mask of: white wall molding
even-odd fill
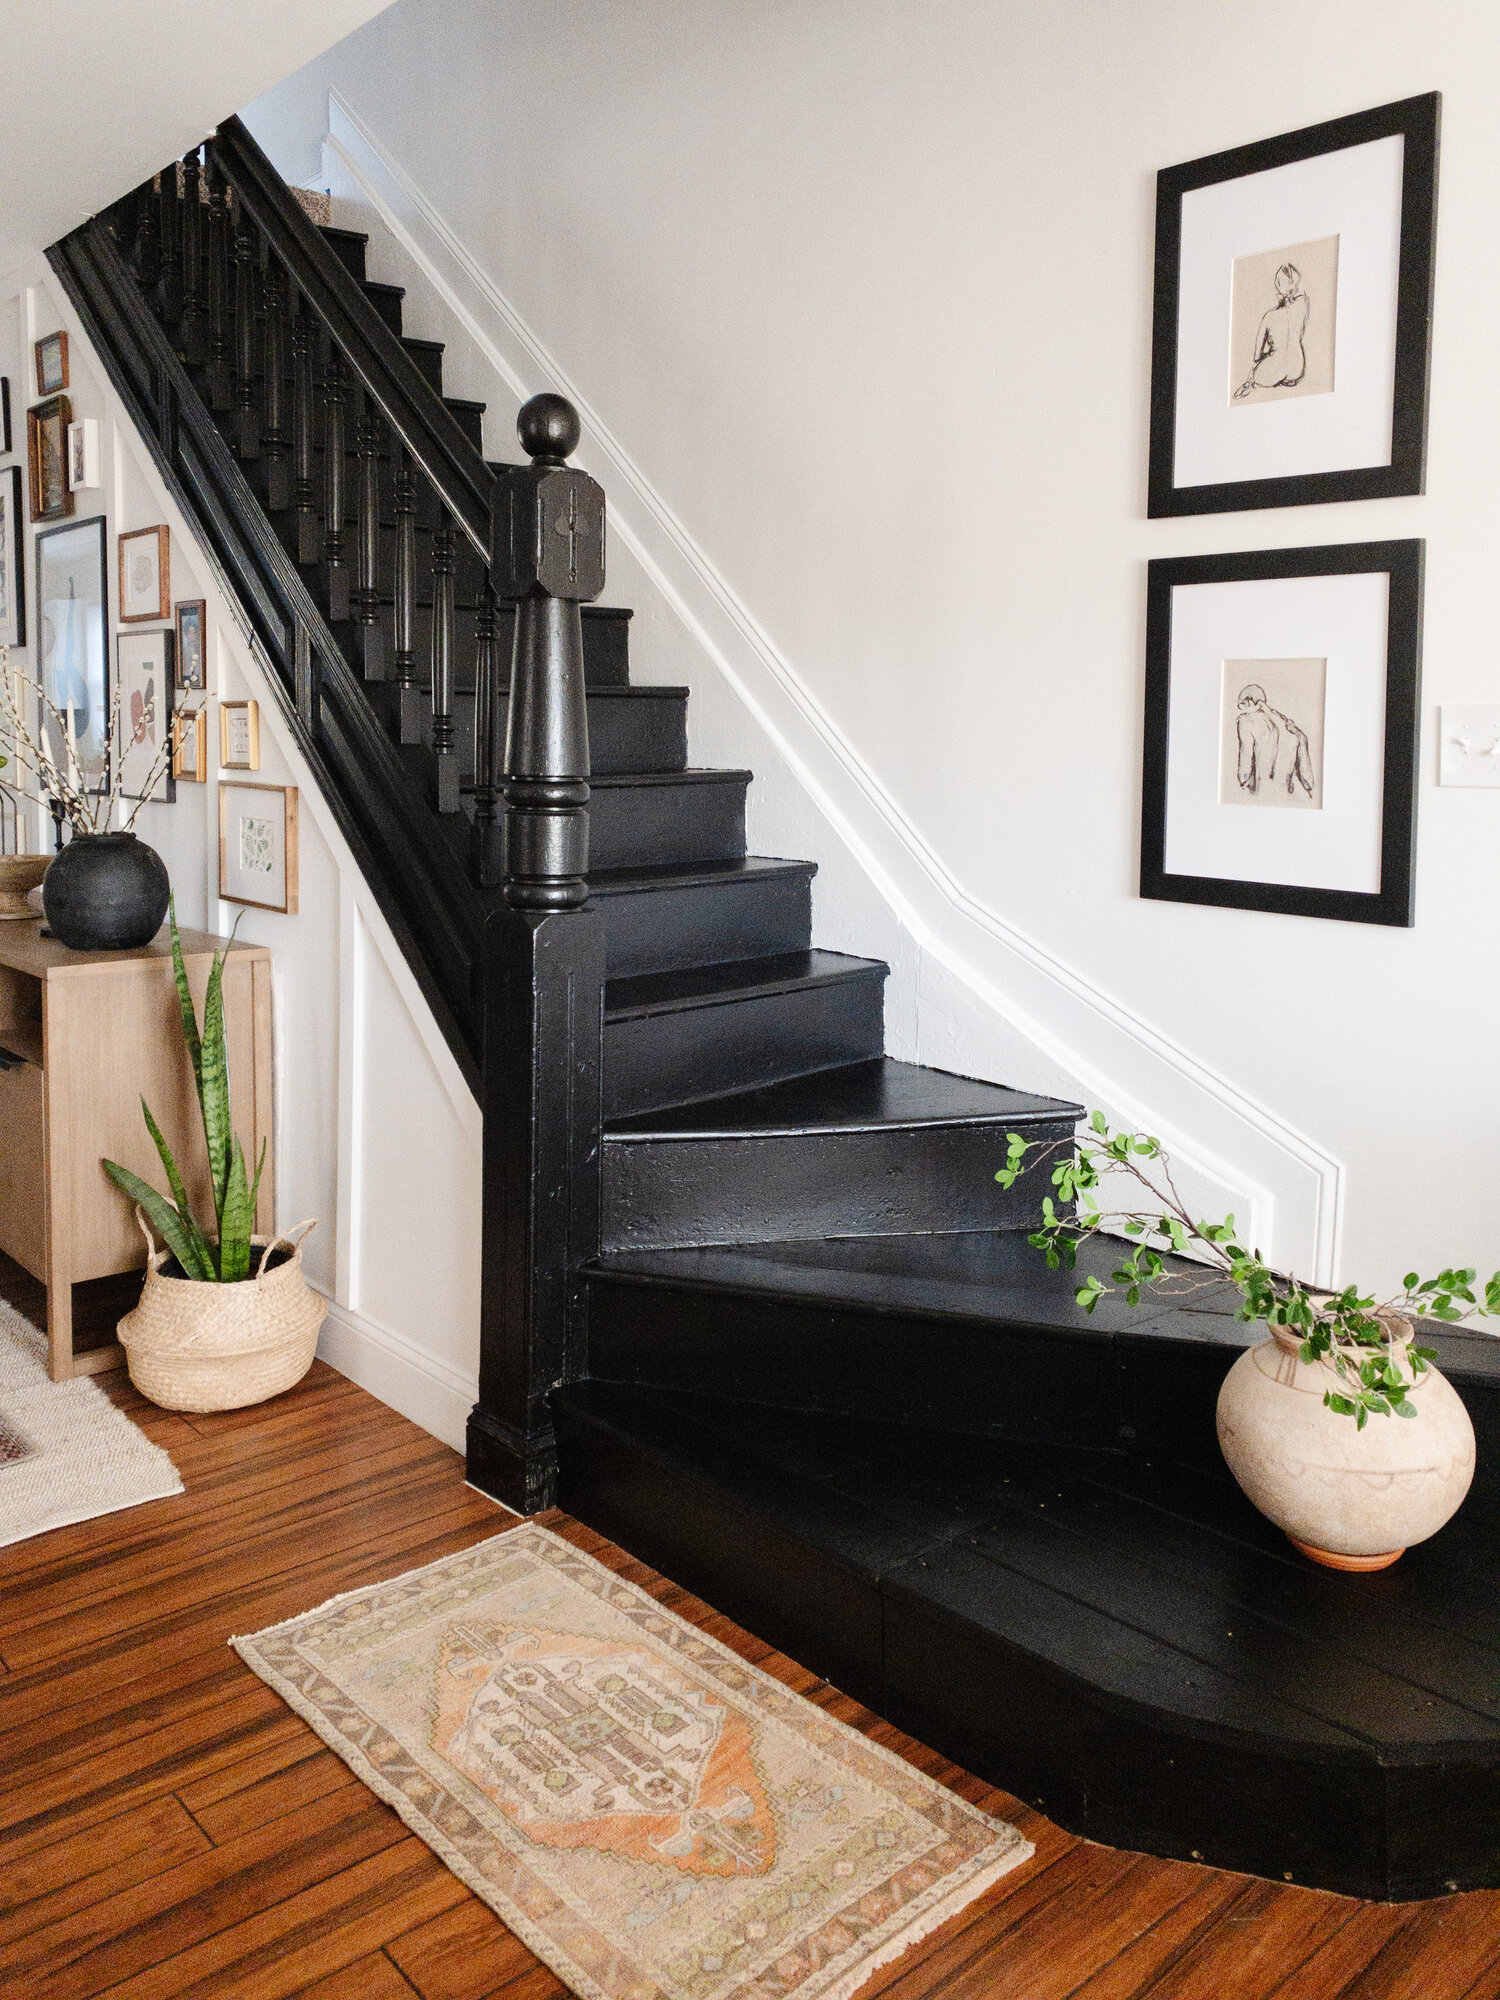
[[[557,388],[577,405],[585,430],[579,459],[601,479],[609,496],[611,526],[700,649],[773,743],[824,819],[917,946],[915,1009],[918,1058],[941,1063],[955,1013],[980,1009],[990,1017],[988,1046],[1004,1045],[1007,1082],[1074,1091],[1120,1120],[1148,1125],[1164,1139],[1205,1207],[1227,1200],[1267,1253],[1325,1283],[1337,1276],[1345,1175],[1338,1159],[1223,1073],[1159,1030],[976,897],[958,881],[619,440],[591,399],[346,100],[330,89],[328,149],[370,209],[424,274],[495,374],[519,401],[543,387]],[[982,1032],[949,1042],[949,1066],[960,1066]]]
[[[317,1354],[337,1370],[460,1453],[464,1452],[467,1420],[478,1396],[477,1378],[470,1377],[391,1328],[361,1312],[329,1298],[327,1315],[319,1337]]]

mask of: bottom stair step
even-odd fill
[[[946,1755],[1094,1840],[1390,1901],[1500,1884],[1500,1595],[1485,1512],[1468,1512],[1377,1579],[1318,1570],[1297,1556],[1224,1475],[1126,1455],[1003,1443],[588,1381],[554,1393],[564,1508]]]

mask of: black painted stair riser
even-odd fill
[[[664,777],[648,774],[600,777],[592,783],[589,805],[590,869],[603,871],[742,858],[746,851],[744,812],[749,772],[688,771]]]
[[[624,689],[591,689],[587,699],[590,757],[594,775],[681,771],[686,765],[686,690]],[[455,695],[454,714],[465,782],[473,776],[474,695],[461,689]]]
[[[718,871],[700,869],[664,870],[652,874],[591,877],[591,899],[604,927],[610,977],[659,972],[732,960],[762,958],[807,949],[811,938],[811,883],[813,863],[755,859],[718,865]]]

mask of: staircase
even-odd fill
[[[52,262],[165,477],[254,630],[268,682],[485,1111],[485,1240],[480,1400],[470,1425],[470,1480],[527,1512],[557,1501],[939,1748],[1093,1838],[1384,1898],[1500,1883],[1500,1606],[1489,1578],[1500,1496],[1487,1478],[1453,1527],[1377,1579],[1315,1572],[1242,1500],[1213,1445],[1213,1399],[1247,1336],[1224,1297],[1134,1315],[1107,1302],[1088,1320],[1023,1240],[1040,1200],[1035,1178],[997,1189],[1006,1132],[1065,1140],[1079,1107],[893,1060],[884,1053],[884,964],[814,947],[808,861],[746,855],[746,772],[688,766],[688,690],[630,682],[628,610],[603,607],[603,494],[567,463],[578,425],[561,398],[534,398],[519,421],[529,465],[484,460],[481,405],[444,397],[442,345],[405,334],[403,293],[368,271],[364,236],[313,226],[236,119],[210,142],[53,248]],[[1485,1342],[1450,1333],[1436,1342],[1487,1446],[1500,1442],[1500,1359]]]

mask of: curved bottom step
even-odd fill
[[[1379,1577],[1345,1576],[1307,1564],[1223,1476],[1124,1455],[971,1439],[610,1384],[582,1383],[555,1394],[565,1508],[934,1747],[1091,1839],[1377,1899],[1400,1900],[1500,1884],[1500,1587],[1493,1575],[1493,1527],[1481,1505]]]

